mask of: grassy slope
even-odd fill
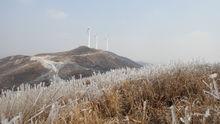
[[[180,118],[184,121],[184,117],[188,116],[188,122],[196,124],[205,123],[220,124],[220,101],[212,96],[204,93],[205,90],[209,92],[209,89],[204,82],[208,84],[214,82],[208,75],[215,73],[220,74],[220,69],[219,65],[199,64],[191,63],[193,64],[182,64],[166,67],[160,67],[155,69],[130,70],[118,72],[114,72],[91,79],[82,80],[81,82],[84,82],[85,87],[90,87],[94,86],[95,79],[103,83],[97,83],[97,89],[93,89],[93,92],[81,92],[76,92],[76,90],[83,91],[76,88],[75,90],[69,90],[69,92],[60,92],[64,95],[57,96],[52,93],[50,94],[46,92],[47,97],[45,99],[55,96],[54,100],[45,102],[41,99],[37,100],[35,108],[28,108],[22,111],[22,117],[17,115],[18,119],[15,119],[17,123],[30,123],[31,121],[37,121],[37,123],[51,123],[51,122],[59,124],[72,123],[82,123],[87,124],[108,123],[106,124],[115,123],[156,123],[154,124],[163,123],[171,123],[175,120],[177,123],[181,123]],[[17,111],[9,108],[0,112],[7,118],[11,118],[19,112],[19,108]],[[172,106],[174,109],[176,118],[172,118],[171,111]],[[215,80],[219,85],[219,77],[215,78]],[[13,114],[9,115],[10,111],[14,110]],[[18,106],[18,103],[15,102],[13,106]],[[94,91],[99,93],[94,95]],[[28,104],[32,104],[36,102],[31,102]],[[120,77],[124,77],[119,80]],[[125,77],[127,75],[130,77]],[[115,83],[110,83],[112,81]],[[89,90],[85,88],[86,91]]]

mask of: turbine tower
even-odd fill
[[[89,26],[87,30],[88,36],[88,46],[90,49],[91,45],[91,30]]]
[[[96,48],[97,50],[98,48],[98,36],[96,34],[95,36]]]

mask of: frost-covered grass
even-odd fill
[[[159,66],[155,66],[139,69],[125,69],[113,70],[104,74],[95,74],[91,77],[76,80],[64,81],[55,77],[53,83],[49,86],[44,88],[44,83],[31,88],[29,85],[23,85],[16,91],[4,91],[0,98],[0,103],[1,123],[70,123],[83,123],[87,124],[106,123],[175,123],[183,123],[187,124],[192,123],[219,123],[220,117],[219,86],[219,82],[220,66],[216,64],[189,63],[187,64],[174,64]]]

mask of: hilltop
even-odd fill
[[[65,80],[69,80],[73,77],[78,78],[91,76],[94,72],[99,73],[97,72],[103,73],[112,69],[128,68],[139,68],[142,66],[129,59],[115,54],[111,52],[89,48],[85,46],[81,46],[77,48],[69,51],[53,53],[45,53],[39,54],[32,56],[27,56],[19,55],[7,57],[0,60],[0,89],[8,89],[19,86],[22,83],[37,84],[41,82],[45,82],[48,86],[50,84],[50,80],[55,76]]]

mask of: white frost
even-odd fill
[[[63,63],[64,62],[55,62],[51,60],[49,60],[53,57],[46,55],[48,56],[35,56],[31,57],[32,62],[33,61],[37,61],[41,63],[44,67],[55,72],[56,73],[58,73],[59,69],[62,67]]]

